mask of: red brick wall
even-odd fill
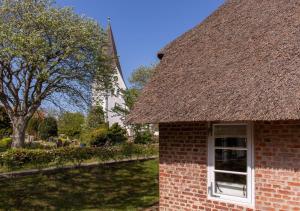
[[[164,123],[159,125],[160,136],[160,210],[248,210],[253,210],[248,208],[232,204],[207,199],[207,143],[208,131],[207,123],[173,123],[168,124]],[[261,122],[255,124],[254,140],[255,146],[255,159],[256,175],[255,179],[256,187],[256,210],[300,210],[300,177],[299,173],[300,169],[300,122]]]
[[[262,122],[256,123],[254,128],[255,152],[255,180],[256,208],[260,210],[300,210],[300,121],[284,121],[280,122]],[[269,209],[271,208],[277,208],[275,209]]]

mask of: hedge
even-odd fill
[[[48,150],[38,149],[12,149],[0,154],[0,166],[4,167],[11,171],[12,170],[21,169],[28,166],[40,169],[49,166],[54,166],[61,167],[70,162],[79,167],[84,161],[89,160],[93,158],[102,161],[115,160],[119,160],[126,159],[134,157],[147,157],[159,154],[157,146],[153,145],[144,145],[128,144],[124,144],[119,146],[103,147],[86,147],[82,148],[76,147],[67,147]]]

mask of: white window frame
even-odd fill
[[[237,204],[246,205],[253,208],[255,199],[254,196],[254,159],[253,136],[253,131],[251,123],[218,123],[210,125],[211,129],[208,139],[208,175],[207,179],[208,185],[208,197],[209,199],[222,201]],[[215,170],[215,146],[214,127],[220,125],[245,125],[247,126],[247,173],[241,172],[234,172],[219,170]],[[215,172],[228,173],[235,173],[241,175],[247,175],[247,198],[244,198],[236,196],[232,196],[221,194],[215,193]]]

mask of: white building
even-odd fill
[[[109,56],[113,59],[113,68],[115,68],[115,78],[117,79],[113,89],[105,92],[97,91],[97,82],[93,83],[92,94],[92,105],[94,106],[101,105],[105,112],[106,116],[106,120],[110,126],[115,123],[117,123],[122,126],[124,126],[124,117],[121,116],[113,111],[113,110],[116,105],[120,106],[125,107],[125,103],[124,99],[120,90],[126,90],[127,88],[123,76],[121,66],[119,60],[112,30],[110,22],[109,22],[107,27],[108,41],[109,46],[107,52]]]

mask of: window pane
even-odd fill
[[[215,141],[215,146],[218,147],[239,147],[246,148],[247,146],[247,139],[245,138],[216,138]]]
[[[215,152],[215,169],[218,170],[234,171],[241,172],[247,172],[247,151],[245,150],[228,150],[216,149]]]
[[[222,194],[231,196],[235,196],[245,198],[247,198],[247,185],[246,179],[247,181],[246,175],[239,175],[220,173],[215,173],[215,192],[219,194]]]
[[[247,132],[247,126],[245,125],[215,125],[214,130],[214,135],[217,136],[246,136]]]

